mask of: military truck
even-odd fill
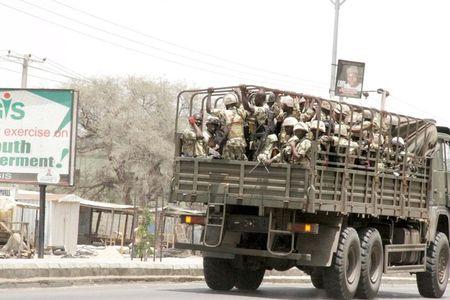
[[[229,290],[235,287],[241,290],[255,290],[260,286],[266,270],[285,271],[295,267],[310,275],[313,286],[325,290],[330,297],[339,299],[372,298],[377,294],[383,274],[399,272],[415,274],[419,293],[425,297],[441,297],[445,291],[449,275],[449,208],[450,162],[450,128],[436,126],[432,120],[426,120],[328,100],[304,94],[255,86],[246,86],[249,93],[262,90],[269,94],[288,95],[302,99],[302,104],[315,110],[318,119],[322,118],[321,109],[325,102],[334,107],[347,106],[350,112],[347,122],[352,129],[368,123],[367,129],[352,134],[347,140],[358,145],[355,150],[344,146],[319,146],[317,139],[312,141],[311,167],[306,169],[294,164],[282,163],[269,165],[259,162],[187,157],[181,156],[180,135],[175,136],[176,148],[170,198],[172,205],[202,206],[200,213],[183,213],[181,221],[201,229],[200,243],[175,243],[176,248],[201,251],[203,255],[205,281],[209,288],[216,290]],[[183,91],[178,95],[176,133],[183,119],[177,117],[183,114],[187,116],[199,111],[204,113],[206,102],[220,107],[223,96],[230,92],[240,96],[238,86]],[[403,139],[404,147],[390,147],[390,140]],[[375,138],[380,142],[376,148],[371,146]],[[328,135],[336,134],[327,128]]]

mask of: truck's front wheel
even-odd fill
[[[203,269],[206,285],[207,283],[208,287],[214,290],[226,291],[230,290],[235,286],[236,280],[235,271],[232,266],[232,260],[219,258],[209,257],[203,257]]]
[[[264,277],[265,271],[265,269],[252,270],[242,269],[237,269],[236,272],[236,281],[235,286],[239,289],[245,291],[253,291],[258,289]]]
[[[434,241],[432,242],[427,251],[426,264],[426,272],[416,273],[416,279],[419,292],[423,297],[434,298],[440,298],[445,292],[449,276],[449,242],[447,236],[443,233],[439,232],[435,237]]]
[[[352,299],[356,292],[358,286],[361,270],[361,265],[360,242],[356,229],[348,227],[343,229],[340,235],[338,247],[336,252],[333,257],[332,265],[324,270],[323,276],[325,290],[330,297],[338,299]]]

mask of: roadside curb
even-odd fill
[[[0,288],[7,288],[43,286],[55,287],[62,286],[93,284],[102,284],[122,282],[187,282],[204,281],[203,275],[165,275],[125,276],[111,275],[109,276],[99,276],[65,277],[39,277],[19,279],[0,279]],[[289,284],[310,283],[310,276],[265,276],[263,283],[280,284]],[[383,277],[383,284],[415,284],[415,277]]]

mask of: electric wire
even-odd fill
[[[40,79],[47,80],[55,82],[62,84],[66,84],[68,82],[65,82],[58,80],[46,77],[36,75],[32,74],[28,74],[29,77],[37,78]],[[3,70],[15,73],[21,74],[22,72],[12,69],[5,67],[0,67],[1,70]]]
[[[242,80],[249,81],[252,83],[256,80],[249,79],[245,77],[215,71],[196,66],[190,65],[185,63],[162,57],[146,52],[117,43],[85,32],[81,31],[53,21],[43,18],[39,16],[15,7],[9,5],[4,3],[0,2],[0,5],[21,13],[32,17],[41,21],[54,25],[76,33],[104,43],[112,45],[116,47],[120,48],[146,56],[154,58],[192,69],[196,69],[201,71],[226,77],[227,78],[237,78]],[[297,86],[291,86],[291,88],[296,89],[300,88]],[[316,89],[310,88],[312,90],[320,90]]]
[[[93,14],[84,10],[77,8],[57,0],[49,0],[62,6],[86,15],[109,24],[128,31],[138,34],[147,38],[152,39],[165,44],[185,50],[205,56],[209,57],[229,63],[243,67],[279,76],[290,78],[295,80],[300,81],[315,83],[321,85],[327,85],[326,83],[322,82],[299,78],[292,75],[285,74],[273,71],[258,67],[252,66],[238,62],[201,51],[180,45],[154,36],[124,25]]]
[[[29,2],[25,0],[18,0],[28,5],[46,12],[52,14],[70,21],[101,32],[111,36],[119,38],[135,44],[149,48],[162,53],[167,54],[198,63],[222,69],[233,72],[237,72],[243,74],[254,77],[259,77],[267,81],[267,78],[261,75],[249,72],[243,71],[225,66],[205,61],[171,51],[142,42],[117,33],[112,32],[104,29],[97,26],[86,23],[74,18],[65,15],[50,9]],[[298,82],[289,81],[270,78],[269,81],[275,81],[283,83],[291,83],[293,86],[299,84]],[[304,84],[310,87],[318,88],[320,89],[326,87],[322,86],[309,84]]]

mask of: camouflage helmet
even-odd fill
[[[405,146],[405,142],[403,138],[401,137],[393,137],[391,141],[391,145],[401,147]]]
[[[270,92],[266,94],[266,102],[269,103],[274,103],[276,101],[276,97],[274,93],[272,92]]]
[[[310,129],[313,130],[319,130],[321,132],[325,133],[326,130],[325,123],[322,121],[313,120],[310,124]]]
[[[294,117],[289,117],[285,118],[282,124],[283,127],[290,126],[296,126],[294,125],[298,123],[298,120]]]
[[[281,103],[287,106],[288,107],[293,108],[294,104],[294,101],[292,97],[288,95],[289,96],[285,96],[281,97]]]
[[[306,132],[310,131],[309,130],[309,126],[304,122],[298,122],[294,127],[294,131],[301,130],[302,130]]]
[[[350,108],[346,105],[336,105],[335,109],[334,107],[334,112],[337,114],[342,114],[344,116],[348,116],[350,113]]]
[[[277,135],[275,134],[271,134],[267,136],[267,141],[270,143],[274,143],[278,141]]]
[[[331,103],[327,101],[321,101],[321,109],[328,110],[326,111],[331,111],[332,107]]]
[[[370,120],[372,119],[372,115],[373,115],[371,110],[365,109],[364,108],[362,115],[363,119],[366,120]]]
[[[202,121],[203,117],[201,113],[195,113],[191,116],[195,118],[194,119],[198,121]]]
[[[224,105],[227,106],[233,104],[235,104],[239,102],[237,96],[233,93],[229,93],[225,95],[223,99]]]
[[[211,124],[214,125],[220,125],[220,121],[219,118],[213,116],[209,116],[211,117],[208,117],[206,124],[207,125]]]

